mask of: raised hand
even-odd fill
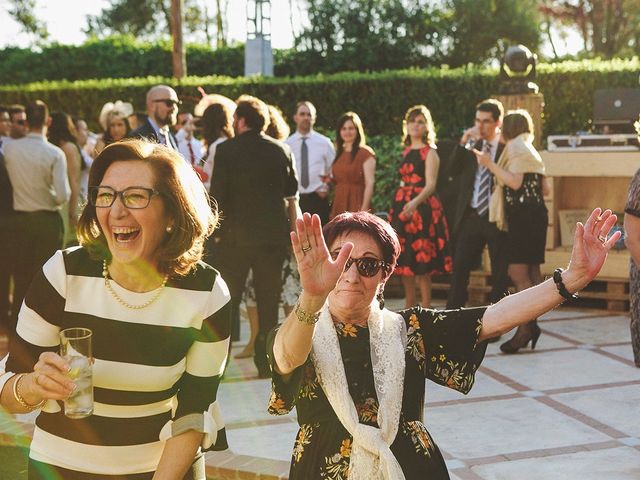
[[[622,232],[618,231],[609,237],[611,229],[617,221],[617,216],[607,209],[603,212],[600,208],[595,208],[583,226],[581,222],[577,222],[574,238],[574,243],[569,266],[570,270],[580,277],[584,284],[580,288],[586,286],[600,271],[607,257],[609,251],[620,238]]]
[[[353,247],[353,243],[345,243],[334,262],[331,257],[323,236],[321,222],[319,216],[315,214],[312,216],[305,212],[302,217],[296,220],[296,231],[290,233],[293,250],[297,261],[301,284],[303,291],[312,296],[326,298],[335,286],[343,271]]]

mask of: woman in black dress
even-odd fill
[[[465,393],[472,388],[475,372],[483,358],[487,339],[506,332],[551,309],[588,284],[600,270],[609,250],[621,235],[617,232],[606,238],[617,217],[609,211],[595,209],[584,225],[577,224],[570,266],[558,276],[532,288],[507,297],[488,307],[441,311],[416,307],[397,313],[382,308],[381,293],[400,252],[398,237],[388,223],[367,212],[344,213],[336,217],[322,230],[319,217],[306,214],[296,220],[296,231],[291,236],[303,290],[294,309],[282,325],[269,335],[268,348],[272,370],[272,392],[269,403],[269,412],[276,415],[288,413],[295,405],[300,426],[293,450],[289,480],[329,479],[338,480],[444,480],[449,478],[443,457],[423,424],[424,378]]]
[[[542,282],[540,266],[544,261],[548,216],[543,196],[545,188],[545,169],[541,157],[533,145],[533,122],[527,110],[515,110],[507,113],[504,118],[501,135],[507,145],[496,164],[488,156],[479,151],[475,151],[479,164],[489,169],[494,177],[495,188],[490,201],[490,221],[495,222],[499,229],[508,231],[508,273],[518,292]],[[541,331],[535,319],[519,327],[512,339],[499,346],[504,353],[515,353],[531,341],[531,348],[534,349]]]
[[[416,305],[415,284],[417,278],[421,295],[422,306],[429,307],[431,299],[431,276],[451,272],[452,262],[450,251],[448,225],[440,200],[435,191],[440,162],[435,145],[435,130],[430,112],[425,105],[416,105],[407,110],[403,123],[403,143],[405,147],[402,153],[402,161],[398,171],[400,178],[400,185],[395,195],[393,205],[390,211],[390,222],[399,237],[401,250],[394,273],[401,276],[404,288],[406,309]]]

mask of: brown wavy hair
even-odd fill
[[[138,139],[128,139],[108,145],[96,158],[91,167],[89,178],[89,186],[99,186],[107,170],[113,163],[121,161],[142,161],[151,167],[156,181],[154,188],[159,192],[167,214],[174,222],[172,231],[167,234],[163,242],[156,253],[160,272],[174,276],[183,276],[189,273],[202,257],[205,239],[212,233],[218,222],[217,206],[211,204],[205,188],[195,172],[177,152],[165,146]],[[86,247],[92,257],[101,260],[111,258],[105,236],[100,228],[96,213],[96,208],[89,203],[84,209],[78,222],[77,233],[80,244]]]
[[[269,111],[269,126],[265,129],[265,134],[277,140],[283,141],[287,139],[290,133],[290,128],[285,119],[281,110],[276,106],[268,104],[267,106]]]
[[[361,119],[355,112],[350,111],[343,114],[338,120],[336,128],[336,155],[334,159],[334,163],[340,157],[344,150],[344,142],[340,133],[342,126],[348,121],[352,121],[356,129],[357,134],[352,146],[351,155],[352,160],[354,159],[361,145],[366,145],[366,140],[363,125]]]
[[[425,118],[427,128],[423,140],[426,145],[435,146],[436,140],[435,126],[429,109],[424,105],[416,105],[409,108],[405,114],[403,121],[403,143],[406,147],[411,145],[411,139],[407,130],[407,124],[413,121],[417,117],[421,115]]]

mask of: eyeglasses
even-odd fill
[[[355,263],[358,272],[361,276],[369,278],[375,276],[379,272],[381,268],[386,268],[387,264],[382,260],[370,257],[361,257],[359,258],[349,258],[345,265],[344,271],[348,271],[352,264]],[[338,252],[332,252],[330,257],[335,261],[338,255]]]
[[[27,121],[25,119],[21,119],[19,120],[15,120],[12,122],[18,125],[25,125]]]
[[[157,99],[152,101],[154,102],[152,103],[164,103],[167,108],[170,108],[174,106],[179,106],[183,103],[179,100],[167,99]]]
[[[113,205],[117,197],[120,197],[122,203],[126,208],[133,209],[143,209],[147,207],[151,200],[152,196],[161,194],[154,189],[141,187],[131,187],[127,188],[122,191],[117,191],[110,187],[106,186],[89,187],[89,201],[91,205],[97,208],[108,208]]]

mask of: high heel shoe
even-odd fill
[[[520,326],[512,338],[508,341],[500,345],[500,350],[507,354],[516,354],[520,348],[526,347],[531,340],[531,349],[534,350],[541,333],[541,329],[535,320],[525,325]]]

